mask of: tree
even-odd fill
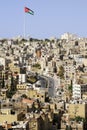
[[[32,66],[38,69],[41,69],[41,65],[38,63],[37,63]]]
[[[58,77],[59,75],[61,79],[62,78],[63,80],[64,76],[64,68],[65,67],[61,66],[59,68]]]
[[[24,94],[20,97],[25,98],[27,98],[27,96],[28,95]]]
[[[83,121],[84,123],[85,119],[85,118],[78,116],[75,117],[76,122]]]
[[[68,88],[69,92],[73,93],[72,92],[72,85],[69,85]]]
[[[72,130],[71,126],[66,125],[66,129],[64,130]]]
[[[14,79],[12,75],[11,76],[11,90],[14,90]]]
[[[11,77],[11,84],[10,89],[11,91],[15,91],[16,89],[16,82],[12,74]]]
[[[2,88],[6,87],[5,86],[4,76],[3,74],[2,81]]]

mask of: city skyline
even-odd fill
[[[87,9],[86,7],[87,1],[82,2],[84,1],[80,0],[74,1],[65,0],[67,1],[61,0],[54,0],[56,1],[51,0],[45,1],[47,0],[42,1],[38,0],[39,1],[33,1],[35,0],[30,1],[26,0],[27,1],[22,0],[22,1],[17,0],[13,1],[9,0],[8,1],[2,0],[0,6],[0,17],[1,15],[0,24],[0,38],[10,38],[15,37],[19,35],[23,36],[24,34],[24,16],[25,18],[25,23],[26,27],[25,31],[25,35],[28,36],[36,38],[49,38],[53,36],[59,38],[63,33],[68,32],[75,34],[76,34],[80,37],[87,37],[86,35],[86,31],[87,15],[86,16]],[[25,6],[28,7],[34,11],[34,16],[28,15],[30,14],[25,14],[24,9]]]

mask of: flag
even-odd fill
[[[34,11],[33,11],[30,9],[26,7],[24,9],[25,13],[31,13],[29,14],[34,15]]]

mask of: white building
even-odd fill
[[[66,85],[70,85],[71,84],[71,80],[73,80],[75,73],[75,66],[71,65],[65,65],[64,68],[64,75],[66,83]]]
[[[61,34],[61,39],[72,40],[78,39],[77,38],[77,36],[75,34],[65,33],[62,35]]]
[[[14,42],[11,40],[6,41],[8,42],[8,45],[10,45]]]
[[[4,67],[5,70],[6,60],[6,59],[1,57],[0,58],[0,65],[3,65]]]
[[[45,57],[41,57],[40,66],[41,64],[41,69],[43,72],[45,68],[46,70],[46,58]]]
[[[26,74],[19,74],[19,84],[27,82],[26,81]]]
[[[80,98],[81,99],[82,98],[82,94],[86,92],[87,92],[87,84],[73,84],[73,98]]]

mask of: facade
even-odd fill
[[[27,82],[26,81],[26,74],[19,74],[19,84]]]
[[[1,89],[0,92],[0,96],[4,97],[2,98],[5,99],[6,99],[7,91],[9,89]]]
[[[62,118],[61,119],[61,130],[69,129],[74,130],[84,130],[84,123],[82,121],[78,122],[70,120],[69,119],[69,114],[63,114]]]
[[[81,99],[83,94],[86,92],[87,92],[87,84],[73,84],[73,98],[80,98]]]
[[[23,83],[21,84],[17,84],[16,88],[18,89],[16,90],[26,90],[27,86],[27,85]]]
[[[70,118],[74,118],[78,116],[83,117],[81,118],[87,119],[87,103],[83,102],[76,102],[78,103],[73,103],[69,104],[68,111],[68,115],[69,113]]]
[[[72,65],[66,65],[65,67],[64,65],[65,74],[65,78],[66,80],[68,76],[70,80],[71,79],[72,79],[75,72],[75,67]]]
[[[83,101],[84,100],[87,100],[87,92],[85,92],[82,96]]]
[[[77,37],[75,34],[65,33],[62,35],[61,34],[61,39],[71,40],[75,40]]]
[[[3,65],[4,67],[5,70],[6,60],[6,59],[1,57],[0,58],[0,65]]]
[[[7,109],[3,110],[5,109],[1,110],[0,119],[0,123],[2,123],[6,121],[6,122],[10,123],[16,121],[21,121],[22,119],[23,113],[22,112],[14,114],[11,114],[11,110],[9,109]]]
[[[13,74],[16,74],[14,73],[19,74],[20,72],[20,67],[16,66],[12,63],[8,65],[10,66],[9,67]]]
[[[39,91],[31,89],[28,89],[27,92],[27,96],[32,99],[37,99],[42,102],[45,102],[46,96],[46,95],[45,91]]]

